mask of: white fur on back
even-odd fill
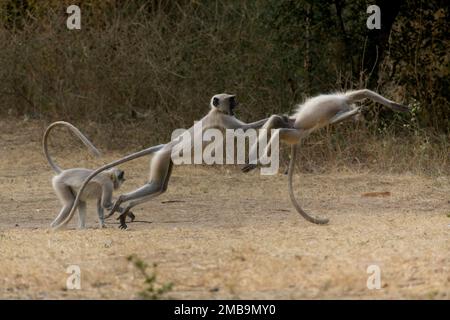
[[[329,94],[325,94],[314,97],[307,99],[304,103],[297,105],[295,111],[294,116],[296,117],[302,111],[306,111],[312,107],[323,106],[327,105],[329,102],[340,103],[338,102],[345,103],[346,103],[347,99],[345,93],[337,92],[338,93]]]
[[[328,104],[329,101],[337,101],[342,100],[342,102],[345,102],[347,98],[344,93],[340,92],[336,92],[338,93],[326,94],[322,94],[316,97],[309,98],[304,102],[296,106],[295,111],[296,114],[300,112],[303,109],[307,109],[311,107],[311,106]]]

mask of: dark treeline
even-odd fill
[[[449,9],[446,1],[405,1],[387,0],[365,1],[326,0],[206,1],[171,0],[88,0],[80,1],[82,30],[66,29],[67,6],[78,2],[53,0],[0,0],[0,112],[12,115],[51,120],[60,119],[78,121],[88,118],[99,124],[130,123],[145,130],[139,123],[153,123],[152,143],[167,138],[173,129],[188,126],[207,111],[209,100],[213,94],[226,91],[236,93],[241,101],[239,116],[245,120],[253,120],[274,113],[285,113],[308,96],[326,92],[367,87],[377,91],[389,98],[413,106],[413,115],[399,116],[374,105],[364,116],[370,120],[366,126],[372,134],[426,131],[439,135],[449,135],[450,125],[450,74]],[[369,30],[366,25],[367,7],[376,3],[381,9],[381,30]]]

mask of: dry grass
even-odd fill
[[[28,122],[19,133],[17,121],[1,121],[0,139],[0,298],[136,298],[143,287],[143,279],[125,257],[133,253],[148,263],[158,263],[158,279],[159,283],[174,282],[174,290],[167,295],[173,298],[282,298],[291,299],[314,298],[389,298],[450,299],[450,243],[448,239],[450,219],[450,181],[448,176],[432,177],[414,174],[374,174],[365,170],[316,174],[304,173],[296,177],[297,191],[307,210],[330,218],[331,222],[328,226],[315,226],[301,219],[288,202],[286,177],[282,175],[263,177],[256,173],[244,175],[235,168],[176,167],[167,193],[135,210],[138,222],[129,224],[129,231],[119,231],[113,219],[105,230],[96,229],[95,213],[89,214],[88,230],[71,230],[55,233],[48,230],[49,224],[56,215],[59,205],[50,185],[51,173],[41,154],[39,146],[42,124]],[[125,166],[129,179],[124,187],[124,192],[145,183],[149,160],[141,159]],[[93,160],[79,152],[71,154],[71,161],[57,159],[66,166],[93,166],[122,155],[117,152],[107,152],[105,159]],[[66,267],[72,264],[80,265],[82,276],[81,290],[65,290]],[[380,265],[382,275],[382,290],[368,290],[366,268],[372,264]],[[389,197],[362,197],[366,192],[391,192]]]
[[[190,123],[204,113],[211,95],[221,92],[235,92],[242,103],[239,116],[247,120],[289,111],[305,97],[332,91],[367,87],[370,72],[351,68],[339,29],[328,27],[337,23],[333,5],[315,4],[311,40],[305,31],[303,3],[272,0],[268,1],[106,0],[85,0],[80,3],[82,15],[82,30],[70,31],[66,28],[66,7],[74,2],[70,0],[2,0],[0,6],[0,113],[40,119],[93,120],[104,125],[116,137],[123,136],[122,123],[135,125],[140,118],[138,143],[150,142],[143,132],[154,142],[169,135],[172,129]],[[380,60],[383,67],[378,76],[384,80],[374,89],[389,98],[415,107],[415,117],[421,128],[430,128],[449,134],[448,71],[447,11],[438,4],[421,4],[419,10],[415,1],[408,1],[393,36],[397,39],[390,44],[392,55]],[[364,60],[367,33],[360,27],[365,25],[364,0],[354,4],[346,3],[348,33],[350,42],[362,44],[352,49],[353,59]],[[392,123],[395,118],[392,113],[375,111],[371,119]],[[439,8],[441,17],[436,20],[431,17],[425,19],[422,14],[432,15]],[[306,57],[311,55],[310,67],[305,67]],[[409,125],[411,117],[406,116],[402,120]],[[410,21],[417,24],[410,27],[404,24]]]

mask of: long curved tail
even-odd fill
[[[348,102],[351,103],[362,100],[366,98],[370,99],[383,105],[386,106],[395,111],[404,112],[409,112],[412,110],[408,106],[402,105],[383,97],[377,93],[368,89],[361,89],[363,90],[350,91],[343,94],[348,98]]]
[[[96,176],[100,173],[111,168],[135,159],[158,151],[163,148],[166,144],[159,144],[161,145],[154,146],[140,151],[127,156],[118,160],[114,161],[99,168],[92,172],[84,181],[79,190],[73,203],[70,211],[66,219],[59,224],[60,225],[53,226],[53,230],[57,230],[65,226],[72,218],[78,205],[81,195],[88,183]]]
[[[317,224],[327,224],[330,220],[325,218],[313,217],[311,216],[302,209],[300,205],[297,201],[294,194],[292,185],[293,183],[293,171],[294,171],[297,152],[297,145],[292,145],[291,148],[291,158],[289,163],[288,176],[288,186],[291,203],[292,203],[299,214],[309,222]]]
[[[95,156],[100,156],[101,154],[100,152],[90,141],[80,130],[73,125],[67,122],[63,121],[58,121],[51,124],[46,130],[43,137],[43,151],[46,158],[49,164],[55,172],[59,174],[63,171],[53,160],[49,154],[48,147],[48,138],[50,133],[55,127],[60,126],[68,127],[83,143]]]

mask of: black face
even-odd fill
[[[125,181],[124,176],[124,171],[120,171],[118,175],[118,180],[121,181]]]
[[[229,103],[230,115],[234,115],[234,109],[238,104],[238,102],[237,102],[235,97],[233,96],[229,98]]]

